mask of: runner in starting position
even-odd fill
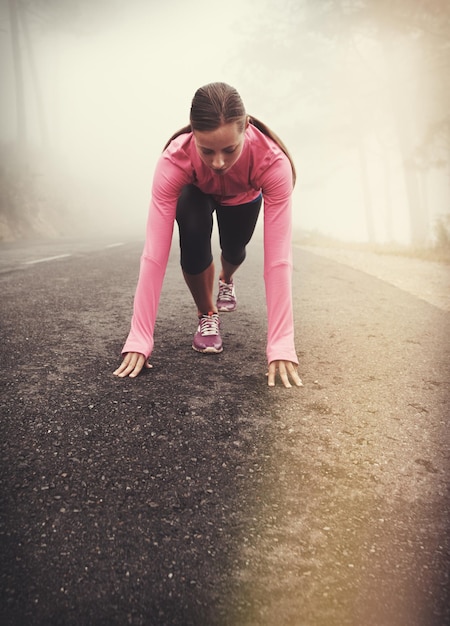
[[[178,223],[183,275],[197,307],[198,323],[192,346],[196,351],[204,353],[219,353],[223,350],[219,313],[236,309],[236,296],[233,276],[245,258],[247,245],[253,235],[263,198],[264,202],[264,272],[268,321],[267,353],[269,386],[275,385],[277,371],[285,387],[302,386],[297,370],[298,363],[294,342],[291,284],[292,263],[291,242],[291,203],[295,174],[293,162],[284,144],[265,124],[247,115],[238,91],[224,83],[211,83],[197,90],[192,101],[189,125],[176,132],[167,143],[156,167],[139,278],[135,296],[131,329],[123,349],[123,361],[113,374],[120,377],[136,377],[144,367],[151,367],[148,361],[154,346],[153,335],[159,300],[171,245],[174,221]],[[221,261],[217,300],[213,299],[215,272],[211,248],[211,239],[214,210],[217,216],[221,250]]]

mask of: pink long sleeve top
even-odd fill
[[[262,191],[264,203],[264,274],[267,310],[268,332],[266,354],[269,363],[275,360],[286,360],[298,363],[294,341],[291,283],[292,265],[291,237],[292,233],[292,170],[289,160],[276,143],[250,124],[246,129],[243,149],[239,158],[225,174],[217,174],[200,160],[192,133],[183,134],[173,140],[161,156],[156,166],[146,230],[146,239],[141,261],[139,278],[135,295],[131,329],[122,352],[137,352],[149,357],[154,347],[154,329],[162,286],[171,246],[177,203],[182,187],[187,184],[193,184],[224,206],[244,204],[257,198]]]

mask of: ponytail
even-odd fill
[[[293,178],[293,186],[295,186],[296,180],[296,171],[294,163],[292,158],[287,148],[282,140],[267,126],[262,122],[256,118],[250,115],[249,119],[249,123],[256,127],[260,131],[275,142],[287,157],[289,160],[291,165]]]
[[[183,134],[189,133],[192,132],[192,128],[190,124],[182,128],[173,134],[167,142],[164,147],[163,150],[164,151],[174,139]]]

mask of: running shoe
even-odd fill
[[[237,306],[237,302],[236,298],[235,289],[233,281],[230,283],[226,283],[219,279],[219,291],[217,299],[217,305],[218,311],[223,312],[230,312],[235,310]]]
[[[209,312],[208,314],[204,314],[199,317],[199,325],[192,344],[193,349],[202,353],[220,353],[223,349],[222,340],[220,334],[220,322],[218,313]]]

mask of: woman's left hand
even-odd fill
[[[287,388],[292,388],[291,380],[296,387],[304,386],[297,372],[297,365],[291,361],[277,360],[278,361],[273,361],[269,364],[268,377],[268,386],[275,386],[275,381],[277,370],[283,384]]]

